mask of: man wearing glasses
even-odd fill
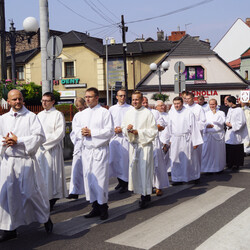
[[[128,175],[129,157],[129,153],[128,151],[129,147],[129,143],[127,139],[122,132],[121,125],[125,114],[132,106],[126,103],[126,91],[122,89],[117,92],[116,98],[118,101],[118,103],[110,108],[109,110],[112,116],[114,123],[114,134],[112,139],[110,143],[110,176],[117,177],[118,181],[118,185],[114,188],[120,192],[118,193],[124,193],[128,191]]]
[[[95,88],[90,88],[86,90],[85,96],[85,100],[88,107],[78,115],[75,126],[75,133],[77,140],[82,140],[82,162],[83,168],[84,184],[86,199],[92,203],[92,208],[93,208],[89,214],[85,215],[85,218],[90,218],[100,216],[100,220],[106,220],[108,217],[108,204],[107,206],[108,198],[109,172],[109,142],[113,134],[114,129],[112,117],[109,111],[98,104],[99,98],[99,91]]]
[[[50,206],[51,212],[55,204],[58,199],[62,198],[67,197],[67,192],[64,168],[63,145],[63,139],[65,135],[65,121],[64,117],[62,113],[55,109],[54,105],[55,103],[55,99],[54,94],[50,92],[46,92],[42,97],[42,100],[41,100],[44,110],[39,113],[38,117],[41,123],[46,137],[46,141],[40,147],[36,155],[39,163],[41,167],[43,176],[45,181],[49,197],[50,202]]]

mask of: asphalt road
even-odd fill
[[[0,249],[109,249],[217,249],[250,249],[250,238],[249,234],[250,226],[250,157],[246,157],[244,167],[238,172],[233,172],[226,170],[220,174],[208,175],[202,174],[200,183],[195,185],[171,186],[164,190],[163,196],[159,197],[152,195],[152,204],[146,209],[142,210],[138,208],[139,196],[131,193],[120,194],[114,190],[116,183],[115,178],[110,181],[109,210],[110,218],[104,222],[97,218],[86,219],[82,216],[92,208],[83,196],[74,201],[63,199],[56,204],[51,216],[54,223],[54,233],[48,236],[45,232],[43,226],[36,223],[27,226],[23,226],[18,229],[18,238],[4,243],[0,243]],[[68,182],[70,174],[70,161],[65,161],[65,170]]]

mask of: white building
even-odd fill
[[[249,48],[250,44],[250,18],[246,18],[246,23],[241,19],[240,18],[236,20],[236,21],[222,38],[213,49],[217,54],[227,62],[230,62],[239,58],[240,58],[241,54],[243,53]]]

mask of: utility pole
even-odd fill
[[[122,36],[123,51],[123,55],[124,71],[124,78],[125,84],[126,98],[126,102],[128,102],[128,90],[127,75],[127,71],[126,54],[127,49],[126,38],[126,32],[128,31],[128,27],[126,26],[125,25],[124,21],[124,17],[122,14],[121,19]]]
[[[0,40],[0,61],[0,71],[1,69],[0,76],[0,80],[5,79],[7,79],[7,75],[6,60],[6,44],[5,27],[5,2],[4,0],[0,0],[0,35],[1,33]]]
[[[48,60],[47,50],[46,46],[47,46],[49,35],[49,20],[48,15],[49,17],[48,10],[48,0],[39,0],[40,16],[40,36],[41,46],[40,44],[41,50],[41,54],[42,82],[42,91],[43,95],[45,92],[50,92],[51,90],[50,82],[47,79],[46,71],[47,67],[47,58]]]

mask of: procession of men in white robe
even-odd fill
[[[110,176],[123,180],[117,184],[128,183],[128,190],[141,195],[140,208],[144,208],[150,203],[153,186],[160,190],[169,186],[167,170],[170,166],[172,184],[176,185],[199,180],[201,172],[208,173],[222,172],[227,165],[230,169],[235,164],[238,170],[243,164],[244,156],[235,160],[234,150],[244,154],[243,142],[249,142],[245,115],[241,108],[235,107],[236,100],[233,96],[228,98],[230,108],[226,118],[224,112],[217,109],[217,101],[213,99],[209,100],[209,110],[205,113],[200,105],[194,103],[192,93],[185,93],[185,103],[182,97],[174,97],[172,109],[167,114],[162,111],[151,110],[143,106],[143,94],[136,90],[132,95],[132,106],[125,103],[126,94],[124,90],[117,91],[117,99],[122,101],[107,110],[98,103],[100,93],[94,88],[89,88],[86,92],[85,98],[88,107],[75,115],[72,124],[71,139],[74,145],[74,152],[70,188],[70,193],[75,200],[79,194],[86,194],[86,200],[90,202],[93,208],[84,218],[100,216],[100,220],[106,220],[108,216],[108,188]],[[50,95],[44,95],[42,101],[47,108],[36,116],[22,105],[15,113],[14,106],[8,113],[0,117],[0,191],[0,229],[6,230],[0,237],[0,241],[8,240],[16,237],[16,228],[21,225],[26,225],[36,221],[45,224],[46,232],[52,232],[53,224],[49,217],[49,200],[66,197],[66,183],[63,166],[62,143],[65,133],[65,122],[62,114],[53,107],[54,99],[49,100]],[[22,101],[22,96],[19,91],[15,90],[9,93],[14,94]],[[19,176],[13,183],[8,176]],[[227,129],[225,134],[224,127],[226,123]],[[164,153],[168,155],[164,160]]]

